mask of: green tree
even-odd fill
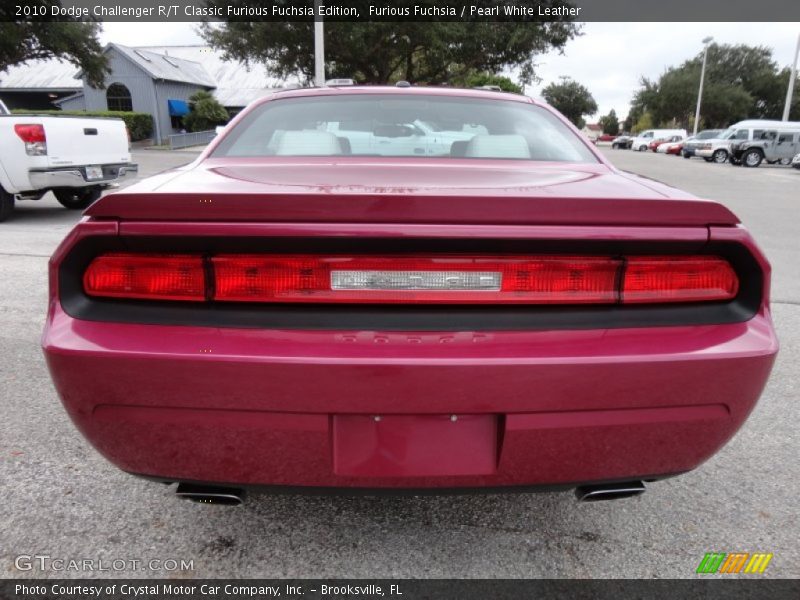
[[[652,116],[649,112],[643,112],[635,123],[632,128],[632,132],[637,133],[650,129],[654,128],[654,122]]]
[[[624,132],[631,132],[634,124],[635,124],[636,120],[633,113],[629,112],[628,116],[625,119],[623,123],[622,128]]]
[[[746,118],[781,118],[788,76],[788,69],[779,72],[777,64],[772,58],[772,49],[760,46],[712,44],[709,48],[701,110],[701,126],[706,127],[725,127],[731,123]],[[702,53],[676,67],[670,67],[656,80],[642,79],[632,102],[631,111],[638,119],[646,111],[650,112],[655,123],[665,124],[672,123],[688,127],[693,123],[702,64]]]
[[[523,87],[513,82],[510,78],[503,76],[486,73],[473,73],[461,80],[453,81],[454,84],[469,88],[485,86],[498,86],[502,91],[523,94]]]
[[[104,79],[109,70],[106,57],[97,38],[100,28],[99,23],[71,21],[62,22],[20,21],[12,12],[12,2],[0,7],[0,72],[6,71],[9,67],[29,60],[59,58],[70,62],[83,72],[90,85],[99,88],[104,87]],[[41,0],[35,4],[44,6],[49,12],[49,6],[61,3],[54,0]]]
[[[775,118],[782,118],[783,111],[785,103],[785,95],[788,87],[790,76],[790,68],[786,67],[778,74],[778,84],[777,88],[780,90],[782,98],[779,103],[779,109],[777,106],[773,108],[774,114],[780,115]],[[789,120],[800,121],[800,83],[796,83],[793,96],[793,100],[790,109]]]
[[[614,109],[611,109],[607,115],[600,117],[599,122],[603,129],[603,133],[608,134],[615,135],[619,133],[620,123],[618,118]]]
[[[518,70],[520,83],[531,83],[534,79],[535,56],[564,46],[580,29],[572,21],[533,21],[503,23],[478,21],[438,22],[351,22],[329,21],[325,23],[325,43],[326,73],[328,78],[354,78],[358,83],[383,84],[403,80],[419,84],[449,84],[464,80],[475,72],[498,73],[511,68]],[[313,24],[311,20],[290,22],[277,20],[260,22],[227,22],[220,26],[205,24],[201,33],[208,43],[222,50],[227,57],[248,62],[265,63],[279,77],[299,77],[307,82],[313,80]],[[247,0],[208,0],[208,6],[223,8],[243,6]],[[544,6],[564,6],[564,0],[542,0]],[[392,5],[410,4],[401,0]],[[288,1],[276,0],[276,5]]]
[[[542,90],[542,95],[547,102],[563,114],[574,124],[580,128],[584,122],[583,116],[596,114],[598,108],[596,102],[587,88],[568,77],[561,77],[560,82],[550,84]]]
[[[229,116],[225,108],[207,91],[198,91],[190,97],[189,102],[190,110],[189,114],[184,117],[183,122],[187,129],[192,132],[209,130],[216,126],[227,122]]]

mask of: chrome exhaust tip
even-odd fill
[[[202,504],[237,505],[242,504],[244,497],[244,493],[242,489],[180,483],[175,492],[178,497]]]
[[[594,502],[598,501],[622,499],[643,494],[646,489],[642,481],[631,481],[621,483],[603,484],[583,486],[576,488],[575,493],[579,502]]]

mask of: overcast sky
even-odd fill
[[[614,108],[620,117],[626,116],[631,98],[641,76],[656,77],[671,65],[676,65],[698,53],[702,48],[702,38],[712,35],[718,43],[744,43],[752,45],[763,45],[773,48],[775,60],[783,67],[791,64],[800,29],[800,23],[587,23],[582,26],[583,35],[567,43],[563,56],[555,52],[537,58],[537,72],[543,81],[526,89],[527,94],[538,96],[542,88],[566,74],[586,86],[599,104],[599,112],[592,120]],[[134,46],[202,43],[195,23],[105,23],[101,39],[103,43],[112,42]]]

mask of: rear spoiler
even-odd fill
[[[534,197],[457,196],[402,194],[264,194],[128,193],[121,191],[103,197],[86,210],[85,215],[100,219],[177,221],[395,223],[532,225],[720,226],[736,226],[740,220],[725,207],[713,201],[688,199],[641,199]]]

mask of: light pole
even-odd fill
[[[794,59],[793,67],[791,71],[790,77],[782,120],[784,121],[788,121],[793,97],[793,93],[797,74],[798,58],[800,54],[800,35],[799,33]]]
[[[701,104],[703,91],[708,49],[710,43],[714,38],[710,36],[703,39],[702,42],[705,46],[701,71],[701,75],[694,124],[693,135],[697,135],[699,124]]]
[[[315,8],[314,25],[314,49],[315,71],[315,86],[320,87],[325,86],[324,38],[324,26],[323,19],[320,13],[321,0],[315,0],[314,4]]]

